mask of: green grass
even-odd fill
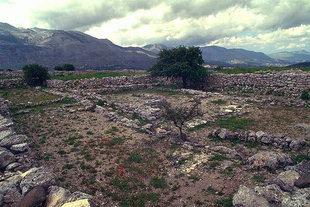
[[[53,75],[52,74],[51,79],[65,80],[63,81],[72,80],[86,79],[93,78],[99,78],[110,77],[129,76],[133,76],[149,74],[146,72],[141,72],[131,73],[125,72],[107,71],[100,71],[98,72],[79,73],[74,74],[64,75]]]
[[[166,188],[167,186],[167,184],[164,178],[153,177],[152,179],[151,177],[151,183],[153,187],[158,188]]]
[[[231,118],[219,120],[213,124],[219,127],[226,128],[232,130],[246,130],[250,127],[254,125],[254,121],[250,119],[240,119],[233,117],[231,117]]]
[[[246,142],[248,143],[244,143],[244,146],[248,148],[255,148],[259,146],[261,144],[258,142]]]
[[[291,70],[290,68],[280,67],[240,67],[242,68],[227,69],[219,71],[218,71],[219,73],[232,74],[236,74],[253,73],[258,72],[275,71],[280,71]],[[310,71],[310,67],[306,67],[302,68],[298,68],[298,69],[309,72]]]
[[[218,104],[219,105],[223,105],[227,103],[227,101],[222,99],[218,99],[218,100],[211,101],[211,103]]]
[[[259,175],[254,175],[252,178],[253,181],[256,182],[262,183],[265,182],[266,178],[265,176],[258,174]]]
[[[225,156],[220,154],[215,154],[217,155],[213,155],[213,156],[209,158],[209,161],[223,161],[229,159]]]
[[[232,198],[225,198],[221,199],[217,200],[217,201],[216,203],[218,207],[233,207]]]
[[[140,154],[136,153],[131,153],[127,159],[126,162],[131,163],[140,163],[144,162],[144,160],[141,156]]]
[[[298,155],[294,155],[291,157],[294,164],[297,164],[303,161],[304,160],[310,160],[310,156],[309,155],[301,154],[296,154]]]

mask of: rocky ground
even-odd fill
[[[309,149],[310,111],[307,103],[286,99],[272,94],[266,95],[228,92],[204,92],[166,88],[127,90],[110,93],[104,92],[100,93],[77,91],[57,91],[53,89],[38,89],[34,91],[27,89],[21,95],[12,90],[0,91],[10,101],[9,105],[16,133],[26,135],[30,149],[27,157],[35,161],[36,165],[51,170],[55,175],[55,184],[74,192],[81,191],[92,195],[97,206],[270,206],[309,206]],[[179,140],[176,128],[170,123],[162,119],[159,103],[164,99],[177,105],[190,103],[196,97],[200,97],[204,115],[188,123],[186,131],[188,141]],[[19,98],[37,103],[20,107]],[[34,99],[40,93],[48,94],[45,99],[40,98]],[[19,168],[6,169],[7,165],[3,168],[15,173]],[[48,192],[53,192],[51,187]]]

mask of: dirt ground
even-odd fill
[[[271,133],[279,133],[296,138],[309,140],[308,132],[298,129],[296,125],[302,123],[310,123],[310,110],[306,107],[271,106],[255,102],[250,102],[244,97],[216,93],[202,99],[202,108],[205,113],[200,120],[204,120],[207,124],[186,131],[189,140],[201,144],[193,148],[186,148],[177,137],[176,130],[170,123],[159,122],[172,130],[170,136],[160,137],[124,126],[95,112],[85,111],[70,111],[71,107],[47,106],[43,109],[14,115],[14,119],[18,124],[18,130],[28,135],[33,148],[32,156],[38,160],[38,164],[53,169],[56,176],[58,184],[74,191],[78,190],[94,195],[96,202],[101,206],[204,206],[208,207],[217,206],[232,207],[232,197],[241,185],[253,186],[262,185],[282,169],[276,171],[260,170],[262,171],[250,170],[246,167],[244,159],[231,159],[224,155],[210,150],[215,146],[225,146],[235,150],[246,159],[261,150],[281,150],[262,145],[248,146],[242,143],[214,140],[207,137],[210,132],[216,128],[225,126],[245,130],[261,130]],[[192,95],[152,90],[110,94],[105,95],[107,99],[129,104],[142,102],[146,100],[144,96],[138,96],[144,94],[165,98],[171,102],[185,102],[191,99]],[[122,116],[128,115],[114,109]],[[297,154],[292,152],[285,152],[293,155]]]

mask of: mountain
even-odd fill
[[[310,52],[303,50],[299,51],[297,51],[287,52],[288,51],[283,52],[273,53],[274,54],[269,54],[270,57],[278,60],[282,60],[287,61],[291,63],[298,63],[303,62],[310,61]]]
[[[287,67],[294,68],[306,67],[310,67],[310,62],[301,62],[303,63],[299,63],[287,66]]]
[[[76,68],[83,69],[112,69],[127,68],[146,69],[153,65],[156,60],[156,56],[152,53],[141,48],[131,47],[121,47],[114,44],[110,41],[106,39],[99,39],[83,33],[74,31],[51,30],[35,28],[27,29],[17,28],[5,23],[0,23],[0,69],[18,69],[26,64],[35,63],[43,65],[53,69],[54,66],[67,63],[74,64]]]
[[[214,64],[224,66],[267,66],[283,64],[284,63],[280,61],[276,61],[265,54],[260,52],[256,52],[242,49],[227,49],[222,47],[214,46],[207,46],[205,47],[201,47],[202,55],[204,60],[206,64]]]
[[[148,44],[149,45],[145,45],[144,47],[142,47],[143,49],[151,52],[155,54],[158,54],[161,50],[170,48],[162,44]]]

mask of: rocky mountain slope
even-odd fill
[[[278,60],[282,60],[287,61],[291,63],[309,62],[310,60],[310,52],[303,50],[299,51],[297,51],[287,52],[287,51],[270,54],[269,55],[270,57]]]
[[[128,48],[121,47],[114,44],[110,41],[106,39],[98,39],[80,32],[73,31],[51,30],[35,28],[29,29],[16,28],[8,24],[0,23],[0,68],[5,69],[17,69],[22,67],[23,65],[31,63],[37,63],[52,68],[56,65],[68,63],[73,64],[78,68],[83,69],[110,69],[125,68],[148,69],[155,61],[155,56],[151,53],[140,48],[136,48],[132,47]]]

